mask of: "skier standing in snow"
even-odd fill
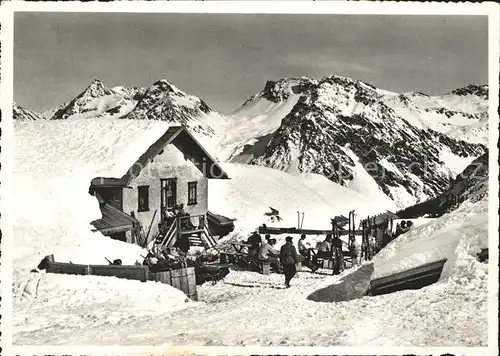
[[[290,282],[296,273],[296,264],[298,261],[297,256],[297,252],[295,247],[293,244],[293,238],[290,236],[286,236],[286,243],[281,247],[280,254],[280,261],[283,267],[285,278],[285,285],[288,289],[290,286]]]

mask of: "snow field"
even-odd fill
[[[364,216],[385,212],[388,208],[376,197],[367,196],[336,184],[322,176],[314,174],[291,174],[265,167],[231,163],[222,165],[231,180],[210,180],[209,185],[209,211],[229,217],[236,218],[234,235],[247,236],[265,222],[268,226],[285,227],[297,227],[297,212],[305,212],[303,224],[303,228],[312,229],[331,229],[331,219],[336,215],[348,216],[349,211],[355,209],[358,219]],[[264,214],[270,211],[270,206],[278,210],[282,221],[278,222],[270,222]]]

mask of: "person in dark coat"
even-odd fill
[[[183,235],[175,242],[174,247],[178,248],[184,255],[188,255],[187,254],[190,248],[190,243],[189,236],[187,235]]]
[[[256,231],[248,238],[247,243],[251,245],[249,249],[249,256],[253,257],[257,257],[259,251],[262,243],[262,238]]]
[[[340,273],[341,264],[343,263],[342,241],[343,240],[340,240],[339,236],[335,235],[332,240],[332,247],[334,259],[334,265],[333,272],[335,275]]]
[[[342,249],[342,241],[337,235],[333,237],[332,242],[332,247],[335,248]]]
[[[285,275],[285,285],[288,289],[290,286],[290,282],[296,273],[296,264],[298,261],[296,248],[293,244],[293,238],[290,236],[286,236],[286,243],[281,247],[280,254],[280,262],[283,267],[283,271]]]
[[[395,235],[396,237],[406,232],[406,221],[401,221],[401,223],[397,225],[396,231]]]

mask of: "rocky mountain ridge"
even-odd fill
[[[487,152],[488,87],[484,85],[469,85],[440,96],[432,96],[419,92],[396,93],[377,88],[371,84],[350,78],[332,75],[321,79],[289,78],[266,82],[263,90],[249,98],[231,118],[216,113],[201,99],[183,92],[165,79],[157,81],[148,87],[119,86],[110,88],[97,79],[71,101],[55,108],[48,120],[64,120],[76,116],[145,120],[161,120],[188,126],[196,135],[209,139],[208,145],[229,148],[229,161],[261,165],[293,173],[302,172],[319,173],[344,186],[375,186],[402,207],[430,199],[442,193],[462,170],[475,159]],[[16,110],[15,120],[42,119],[42,115]],[[366,179],[374,181],[366,185]]]
[[[37,113],[33,111],[26,109],[20,106],[16,103],[14,101],[13,106],[13,118],[14,120],[25,121],[29,121],[42,120],[43,118],[42,114]]]
[[[484,120],[487,106],[487,86],[468,86],[441,97],[432,97],[426,94],[415,92],[399,94],[379,89],[370,84],[344,77],[330,76],[316,81],[305,78],[267,82],[263,91],[249,99],[244,105],[250,105],[252,101],[264,99],[274,103],[288,100],[292,94],[301,95],[292,109],[283,117],[279,126],[263,143],[260,137],[254,137],[261,147],[258,151],[248,140],[233,157],[233,161],[252,151],[252,157],[246,162],[292,172],[306,172],[319,173],[342,185],[349,185],[356,177],[356,171],[359,166],[368,171],[381,190],[401,207],[413,204],[436,196],[443,192],[458,173],[473,160],[487,152],[486,143],[467,138],[468,125],[474,127],[484,133],[487,129],[487,124]],[[454,130],[463,129],[461,137]]]
[[[40,115],[35,119],[65,120],[75,116],[111,118],[160,120],[178,124],[187,125],[194,132],[207,136],[212,136],[214,132],[210,125],[205,124],[201,118],[213,112],[204,101],[194,96],[188,95],[164,79],[157,81],[148,87],[120,86],[110,88],[98,79],[94,79],[86,89],[69,102],[61,104],[54,109],[47,111],[45,117]]]

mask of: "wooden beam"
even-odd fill
[[[148,278],[148,266],[122,265],[89,265],[54,262],[48,262],[46,269],[48,273],[68,274],[77,275],[87,275],[110,276],[121,278],[138,280],[146,282]]]
[[[265,228],[260,226],[258,230],[260,234],[287,234],[285,233],[292,234],[300,234],[313,235],[332,234],[332,229],[325,230],[321,229],[298,229],[294,227],[290,228],[268,227]],[[349,230],[339,230],[339,235],[349,235]],[[350,232],[354,232],[355,235],[361,235],[363,230],[355,230]]]

